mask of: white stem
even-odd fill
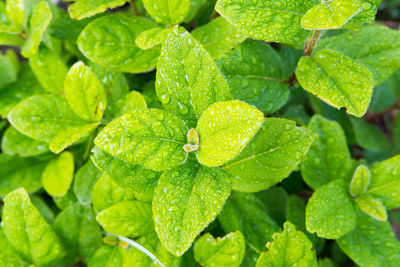
[[[134,241],[125,237],[117,235],[110,233],[106,233],[104,234],[114,236],[116,237],[122,241],[136,248],[147,255],[148,256],[157,264],[158,264],[163,267],[165,267],[151,252],[141,245]]]

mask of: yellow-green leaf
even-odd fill
[[[173,25],[178,24],[184,20],[189,11],[190,4],[190,0],[143,0],[143,4],[147,11],[157,22],[162,23],[168,25]]]
[[[74,160],[72,152],[63,152],[56,158],[50,161],[47,165],[42,175],[42,182],[43,186],[47,193],[53,196],[64,196],[69,189],[73,178],[74,172]]]
[[[356,203],[357,205],[361,210],[377,220],[384,221],[388,220],[387,219],[387,215],[386,208],[382,202],[381,200],[376,197],[366,194],[365,194],[357,198],[356,199]]]
[[[359,196],[365,192],[366,192],[371,180],[371,173],[368,167],[364,165],[359,165],[355,171],[350,184],[350,192],[353,197]]]

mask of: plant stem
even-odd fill
[[[367,121],[371,121],[381,117],[398,109],[400,109],[400,105],[398,101],[396,101],[392,106],[384,110],[374,114],[367,114],[365,118],[366,118]]]
[[[126,238],[122,236],[117,235],[110,233],[105,233],[105,235],[109,235],[117,237],[117,238],[126,243],[136,248],[147,255],[148,256],[157,264],[158,264],[163,267],[166,267],[161,263],[162,262],[155,257],[151,252],[141,245],[134,241],[130,239]]]
[[[321,36],[323,32],[324,31],[319,30],[315,30],[310,38],[306,40],[305,44],[304,55],[305,56],[310,56],[312,53]]]
[[[96,128],[91,135],[86,147],[85,150],[83,157],[84,162],[89,157],[90,151],[93,146],[93,142],[95,138],[97,132],[97,128]]]

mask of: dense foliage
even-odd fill
[[[400,229],[400,117],[397,113],[400,96],[400,32],[375,20],[381,0],[187,0],[78,0],[54,4],[49,0],[0,0],[0,43],[3,47],[0,57],[0,195],[1,199],[0,266],[68,266],[76,264],[92,266],[208,266],[352,266],[400,266],[400,243],[394,230]],[[385,10],[384,16],[399,16]],[[386,6],[395,5],[394,1],[387,1]]]

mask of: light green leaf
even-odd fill
[[[24,42],[24,39],[17,35],[9,33],[0,32],[0,45],[9,46],[23,46]]]
[[[90,61],[89,67],[90,65],[91,70],[95,73],[98,79],[102,84],[106,92],[107,98],[107,105],[105,113],[105,116],[112,118],[114,118],[117,113],[120,109],[123,104],[127,94],[130,92],[129,86],[124,74],[106,69]]]
[[[192,33],[193,37],[200,42],[210,55],[216,60],[220,58],[223,54],[233,48],[238,44],[242,42],[246,39],[246,36],[229,23],[222,17],[217,17],[207,24],[203,26],[196,28]]]
[[[267,244],[267,252],[262,253],[256,264],[257,267],[277,267],[292,266],[317,267],[316,254],[312,247],[313,245],[304,233],[296,230],[295,226],[289,222],[284,223],[284,230],[280,233],[275,233],[273,236],[273,242]]]
[[[32,158],[22,158],[15,156],[9,156],[4,154],[0,154],[0,196],[3,197],[8,193],[20,187],[23,187],[30,193],[37,191],[41,186],[41,176],[47,162],[38,159]]]
[[[133,193],[125,188],[120,186],[114,181],[112,177],[107,174],[103,174],[93,187],[93,191],[92,196],[93,207],[96,213],[97,213],[113,205],[125,200],[134,200]]]
[[[231,191],[231,177],[220,169],[201,166],[193,161],[191,161],[184,165],[163,173],[159,180],[154,193],[153,204],[153,217],[156,231],[163,245],[172,253],[177,256],[181,255],[189,248],[196,237],[210,222],[214,220],[222,208]]]
[[[314,134],[315,137],[310,149],[306,155],[301,165],[301,172],[303,179],[311,188],[316,189],[329,182],[336,179],[345,179],[349,178],[352,165],[351,158],[344,133],[341,127],[337,122],[326,119],[319,115],[315,115],[311,120],[308,127]]]
[[[143,0],[143,4],[147,11],[157,22],[162,23],[168,25],[173,25],[178,24],[184,20],[189,11],[190,4],[190,0]]]
[[[148,233],[153,230],[152,216],[151,209],[151,205],[147,203],[139,201],[122,201],[118,203],[107,208],[103,210],[97,214],[96,218],[105,231],[115,234],[123,236],[132,237],[138,237]]]
[[[95,139],[95,144],[108,153],[117,158],[132,164],[140,164],[147,168],[157,171],[169,169],[181,165],[186,159],[186,154],[183,148],[186,142],[186,134],[188,129],[182,120],[173,115],[158,109],[139,109],[115,119],[106,126]]]
[[[359,0],[360,4],[361,4],[362,10],[351,19],[350,20],[345,26],[345,28],[358,28],[362,27],[365,23],[369,23],[370,24],[374,22],[376,14],[377,14],[378,8],[382,0]]]
[[[260,128],[264,120],[264,115],[256,108],[238,100],[217,102],[205,110],[200,119],[197,125],[197,131],[200,138],[199,149],[197,152],[197,158],[201,164],[211,167],[215,167],[220,166],[228,162],[239,154],[250,141]]]
[[[233,183],[233,189],[248,192],[254,192],[263,190],[279,182],[288,176],[298,165],[310,147],[313,140],[310,132],[303,128],[297,127],[295,122],[286,119],[272,118],[267,118],[258,132],[245,149],[232,161],[222,168],[234,176]]]
[[[74,180],[73,190],[79,201],[83,205],[89,205],[92,201],[92,194],[93,188],[98,179],[102,176],[102,174],[93,163],[91,160],[88,160],[77,172],[75,175]]]
[[[159,28],[154,28],[144,31],[140,34],[138,36],[135,41],[136,45],[141,49],[147,50],[152,48],[158,45],[163,43],[173,29],[174,28],[165,28],[167,29]]]
[[[359,145],[363,148],[370,150],[376,151],[380,151],[385,149],[389,147],[389,143],[386,136],[376,125],[368,123],[362,118],[356,118],[350,117],[350,122],[352,123],[356,140]]]
[[[70,189],[67,193],[67,194],[61,197],[53,197],[53,200],[56,205],[59,209],[63,210],[74,204],[78,202],[78,201],[72,189]]]
[[[358,210],[357,215],[357,225],[355,229],[341,238],[337,240],[337,242],[341,249],[359,266],[397,266],[400,261],[400,243],[388,222],[378,221],[366,214]]]
[[[42,215],[46,221],[50,224],[54,221],[55,215],[55,211],[51,208],[48,205],[44,199],[36,195],[31,195],[31,201],[34,206],[35,206]]]
[[[66,98],[70,106],[75,113],[83,119],[89,121],[93,121],[93,122],[101,120],[107,104],[105,90],[96,76],[89,68],[85,66],[83,62],[77,62],[71,67],[66,76],[64,82],[64,89]]]
[[[371,181],[368,187],[367,193],[376,197],[380,198],[388,209],[392,209],[400,207],[400,155],[391,158],[373,165],[371,169]]]
[[[67,69],[64,63],[51,49],[44,45],[41,45],[37,54],[32,55],[29,59],[29,63],[32,69],[38,80],[42,85],[45,90],[51,93],[59,93],[63,92],[63,85],[65,74],[67,73]]]
[[[18,73],[17,72],[13,65],[13,62],[11,58],[6,54],[4,54],[0,53],[0,88],[17,80]]]
[[[97,127],[97,123],[89,123],[81,119],[72,111],[67,102],[63,97],[54,95],[40,95],[33,96],[21,102],[16,106],[12,110],[8,115],[9,121],[17,130],[30,137],[36,140],[43,141],[50,143],[50,149],[56,153],[60,152],[67,147],[92,130]]]
[[[83,262],[87,263],[95,252],[102,244],[102,235],[100,227],[96,221],[92,210],[90,206],[83,206],[78,203],[69,206],[60,213],[55,220],[53,225],[55,231],[60,238],[68,252],[65,258],[62,259],[62,265],[69,265],[74,263],[80,256],[83,260]]]
[[[74,169],[74,160],[72,152],[62,152],[57,158],[50,161],[47,165],[42,175],[42,182],[43,186],[47,193],[53,196],[64,196],[67,192],[71,184],[73,179]]]
[[[128,251],[124,249],[120,246],[103,246],[98,249],[90,260],[88,267],[125,267],[124,263],[128,261]]]
[[[10,110],[20,102],[25,99],[33,95],[38,94],[42,94],[47,93],[41,86],[27,65],[23,65],[21,72],[25,74],[16,81],[8,84],[0,89],[0,116],[7,117]],[[0,71],[4,71],[1,68]],[[8,69],[9,72],[12,69]]]
[[[58,239],[56,235],[48,224],[39,212],[30,201],[28,194],[22,187],[8,194],[4,199],[4,206],[2,218],[2,223],[4,232],[8,240],[21,257],[25,260],[38,266],[52,266],[58,258],[62,255],[63,251]]]
[[[278,1],[268,0],[262,2],[255,0],[219,0],[215,8],[217,12],[227,19],[232,24],[245,34],[255,39],[263,40],[269,42],[278,42],[292,44],[299,43],[305,40],[309,34],[308,30],[303,29],[300,22],[302,17],[307,10],[318,2],[315,0],[308,1],[300,0],[291,0],[287,1],[279,0]]]
[[[367,68],[341,53],[333,50],[325,49],[316,53],[313,58],[307,57],[302,57],[299,62],[296,71],[296,76],[301,86],[307,91],[315,95],[324,101],[336,108],[346,107],[347,113],[361,118],[366,112],[371,99],[374,82],[373,75]]]
[[[127,163],[114,157],[100,149],[97,146],[93,151],[94,153],[92,157],[91,157],[94,163],[102,172],[106,173],[112,177],[113,181],[117,183],[121,187],[132,192],[138,200],[147,201],[151,201],[153,196],[153,191],[158,179],[161,174],[157,172],[152,171],[140,165],[135,165]]]
[[[240,266],[245,254],[245,239],[240,231],[236,231],[228,234],[222,238],[215,238],[209,233],[204,234],[201,238],[199,238],[194,247],[194,256],[197,262],[201,264],[201,266],[212,267],[218,267],[223,266],[236,267]]]
[[[40,43],[43,35],[46,29],[49,25],[52,18],[52,14],[50,9],[46,1],[40,1],[35,7],[32,12],[29,22],[30,28],[29,33],[29,37],[22,48],[21,53],[24,57],[28,58],[33,55],[38,53]]]
[[[388,220],[387,219],[387,215],[386,208],[383,204],[381,200],[377,198],[367,194],[365,194],[355,199],[356,203],[359,208],[366,213],[377,220],[384,221]]]
[[[130,93],[126,95],[125,100],[121,108],[118,113],[120,115],[131,112],[136,109],[142,109],[147,108],[147,104],[145,99],[142,95],[142,94],[136,91],[131,91]]]
[[[371,173],[368,167],[364,165],[359,165],[356,169],[351,181],[350,186],[350,194],[354,197],[356,197],[366,192],[371,180]]]
[[[346,234],[350,231],[353,230],[356,224],[356,217],[353,204],[350,199],[345,181],[341,179],[337,179],[317,189],[312,196],[306,206],[306,223],[307,231],[311,233],[315,233],[320,237],[328,239],[336,239]]]
[[[301,24],[305,29],[312,30],[339,29],[348,21],[362,10],[361,3],[357,0],[334,0],[332,1],[324,1],[308,10],[302,18],[301,20]]]
[[[195,127],[197,122],[205,110],[212,104],[216,102],[231,99],[228,85],[225,79],[210,56],[198,41],[197,41],[187,32],[180,34],[176,28],[168,37],[164,43],[160,57],[157,66],[157,72],[156,89],[158,97],[166,110],[179,116],[186,121],[189,127]]]
[[[3,231],[4,230],[0,230],[0,247],[2,248],[0,251],[0,265],[2,266],[11,267],[18,266],[23,267],[27,267],[30,265],[29,264],[22,260],[17,253],[12,247],[10,243],[7,239]]]
[[[233,96],[238,99],[250,104],[254,105],[262,111],[266,113],[270,113],[274,112],[283,106],[288,99],[289,95],[288,84],[283,79],[283,65],[282,60],[275,50],[268,44],[264,42],[256,41],[250,39],[235,47],[235,49],[224,54],[218,62],[219,67],[227,79]]]
[[[391,76],[400,66],[400,32],[381,25],[376,24],[376,25],[366,27],[356,30],[350,30],[346,31],[341,34],[336,35],[322,39],[318,44],[316,51],[325,48],[336,50],[364,65],[373,73],[376,86]],[[363,2],[373,2],[373,0]]]
[[[265,248],[266,242],[271,241],[273,233],[275,233],[279,228],[276,223],[276,222],[271,219],[262,201],[254,194],[233,191],[231,196],[228,200],[218,218],[222,228],[227,233],[235,231],[239,231],[243,233],[247,243],[251,249],[260,254]]]
[[[21,31],[22,29],[25,18],[25,1],[21,0],[7,0],[6,3],[6,11],[8,19],[10,20],[12,24],[15,31]]]
[[[129,0],[78,0],[72,3],[68,8],[68,10],[70,14],[73,19],[77,19],[79,20],[90,17],[97,14],[102,13],[108,9],[109,8],[111,9],[120,6],[124,5]]]
[[[116,14],[101,17],[90,23],[81,33],[78,39],[77,43],[80,50],[86,57],[98,64],[106,68],[117,71],[134,73],[150,71],[155,67],[159,53],[159,49],[151,49],[144,51],[138,48],[135,44],[135,40],[140,33],[146,30],[157,27],[150,21],[140,17],[132,17],[128,18],[122,15]]]
[[[18,155],[21,157],[30,157],[40,155],[45,153],[49,151],[48,145],[44,142],[35,140],[28,137],[18,132],[15,128],[11,126],[5,131],[2,138],[1,147],[3,153],[9,155]]]

